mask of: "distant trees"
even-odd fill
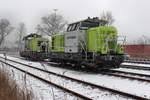
[[[127,45],[128,44],[132,44],[135,45],[133,44],[140,45],[147,45],[148,44],[149,46],[150,42],[150,37],[145,35],[141,35],[141,36],[132,40],[128,41]]]
[[[42,33],[43,35],[43,33],[48,35],[49,36],[53,35],[54,34],[58,33],[64,30],[64,28],[67,23],[67,22],[62,15],[56,14],[57,13],[52,13],[48,15],[41,18],[42,23],[37,25],[36,30],[37,28],[37,32]]]
[[[100,19],[103,20],[107,21],[106,25],[109,26],[113,24],[115,20],[113,16],[112,17],[112,12],[111,11],[107,11],[100,14]]]
[[[11,25],[8,19],[0,19],[0,46],[1,46],[5,39],[7,35],[9,35],[13,30],[14,29]]]
[[[150,38],[147,36],[143,35],[135,41],[137,45],[138,44],[150,44]]]
[[[16,38],[18,38],[16,42],[16,43],[18,46],[18,51],[22,50],[21,49],[22,41],[23,38],[26,34],[26,28],[24,23],[22,22],[21,24],[20,22],[17,28],[17,33],[18,37]]]

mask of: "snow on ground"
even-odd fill
[[[51,81],[63,86],[65,86],[65,87],[75,91],[82,94],[85,93],[83,94],[95,100],[100,100],[98,99],[106,100],[110,100],[110,98],[114,100],[117,100],[121,98],[122,100],[126,100],[126,98],[123,98],[123,97],[119,95],[115,95],[109,92],[100,90],[98,89],[87,86],[80,84],[75,83],[77,82],[72,82],[69,80],[67,80],[67,81],[61,78],[57,77],[53,75],[50,75],[43,73],[40,71],[30,70],[32,69],[25,66],[20,66],[20,64],[18,64],[11,62],[11,64],[12,64],[18,67],[26,70],[37,75],[41,75],[39,76],[43,77],[48,80],[48,79],[51,80]],[[8,62],[10,63],[10,61],[6,61]]]
[[[142,67],[142,66],[145,67],[150,67],[150,64],[142,64],[132,63],[128,63],[125,62],[121,64],[124,65],[130,65]]]
[[[61,73],[63,73],[68,76],[76,78],[90,82],[100,85],[101,85],[112,88],[124,91],[130,93],[145,97],[150,98],[150,84],[146,82],[132,81],[127,79],[123,79],[115,77],[104,75],[92,73],[80,72],[75,71],[61,68],[55,67],[51,67],[53,66],[47,65],[45,63],[45,67],[47,70],[59,73],[63,74]],[[34,62],[23,60],[17,58],[11,57],[7,57],[10,59],[20,61],[27,64],[35,66],[39,68],[45,69],[44,68],[39,62]],[[103,94],[97,93],[100,94],[100,98],[103,100],[110,100],[110,98],[114,100],[117,99],[118,100],[118,99],[121,100],[126,98],[119,97],[117,96],[115,94],[113,99],[113,95],[108,95],[108,91],[107,93],[101,93]],[[71,85],[75,85],[77,84],[67,85],[69,83],[65,83],[65,86],[70,88],[73,86]],[[98,90],[95,89],[95,90],[93,89],[94,92]],[[38,83],[39,82],[35,81],[36,84]],[[90,92],[87,91],[89,95]],[[45,76],[48,77],[48,76],[49,75]],[[52,77],[51,74],[50,77]],[[56,81],[58,81],[57,78]],[[36,86],[35,84],[35,89],[36,87]],[[92,96],[95,97],[95,95]],[[78,87],[73,87],[76,88]],[[46,100],[48,99],[43,99]],[[2,56],[1,54],[0,56]],[[58,79],[60,80],[62,79]],[[59,81],[61,82],[63,81]],[[32,83],[31,81],[30,83]],[[42,87],[41,85],[40,87]],[[81,89],[80,91],[82,91]],[[115,95],[116,97],[115,99]]]
[[[142,70],[134,69],[122,68],[118,68],[120,69],[116,69],[120,71],[131,72],[137,73],[150,75],[150,71]],[[150,67],[150,64],[143,64],[129,63],[122,63],[122,65],[131,65],[131,68],[133,66],[146,67]]]
[[[70,75],[71,77],[75,77],[75,78],[77,77],[86,81],[91,82],[96,84],[101,85],[112,88],[116,89],[130,93],[145,97],[145,96],[149,98],[150,98],[150,84],[146,82],[132,81],[127,79],[123,79],[114,77],[99,75],[96,75],[92,74],[94,75],[84,74],[85,75],[81,74],[77,75],[77,74],[74,73],[74,74],[73,74],[68,73],[64,75]]]
[[[42,82],[28,75],[26,75],[20,71],[17,70],[11,67],[7,66],[9,71],[12,72],[12,77],[15,77],[16,82],[20,87],[20,88],[24,90],[25,82],[26,84],[27,89],[32,90],[34,95],[34,100],[78,100],[80,99],[70,94],[67,93],[63,93],[65,92],[61,90],[49,85]]]
[[[117,69],[113,69],[116,70],[121,71],[130,72],[137,73],[150,75],[150,71],[141,70],[135,69],[123,68],[119,68]]]

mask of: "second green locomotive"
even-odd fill
[[[49,46],[49,40],[45,38],[44,39],[41,35],[35,34],[31,34],[29,35],[24,37],[23,40],[23,44],[21,52],[20,50],[20,54],[23,58],[24,57],[28,59],[35,60],[42,60],[48,58],[48,54],[50,49]]]

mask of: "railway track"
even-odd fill
[[[150,80],[148,79],[141,78],[137,77],[131,77],[134,76],[136,76],[134,75],[142,77],[146,77],[150,78],[150,75],[142,74],[135,73],[129,72],[120,71],[110,70],[103,70],[102,72],[98,72],[98,74],[110,76],[119,77],[131,80],[135,80],[139,81],[146,82],[150,83]],[[50,65],[55,66],[57,66],[57,67],[61,65],[53,64],[54,63],[50,64]],[[125,75],[126,74],[128,74],[132,75],[133,76],[129,76]],[[115,74],[117,73],[121,73],[119,74]],[[124,74],[124,75],[120,75],[123,74]],[[49,64],[49,63],[48,62],[48,64]]]
[[[134,75],[142,77],[146,77],[150,78],[150,75],[136,73],[128,72],[121,71],[111,70],[104,70],[101,72],[102,71],[98,72],[98,74],[110,76],[119,77],[128,79],[132,80],[143,81],[141,82],[146,82],[150,83],[150,80],[148,79],[141,78],[135,77],[131,77],[134,76],[136,76]],[[53,66],[59,67],[60,65],[52,63],[48,62],[50,63],[44,62]],[[132,75],[132,76],[128,76],[124,74],[128,74]],[[116,74],[116,73],[120,73],[121,74]],[[125,75],[120,75],[123,74]]]
[[[138,76],[142,77],[146,77],[150,78],[150,75],[138,73],[128,72],[116,70],[108,70],[107,72],[115,73],[128,74],[135,76],[135,75]]]
[[[146,67],[142,66],[141,68],[141,66],[129,65],[122,65],[119,67],[125,68],[134,69],[143,70],[150,71],[150,67]]]
[[[145,82],[149,82],[150,84],[150,80],[141,78],[134,77],[130,76],[122,75],[114,74],[117,73],[121,73],[133,75],[135,76],[136,75],[143,77],[150,77],[150,75],[141,74],[128,72],[129,73],[121,71],[109,70],[110,71],[107,70],[105,71],[100,73],[100,74],[110,76],[119,77],[128,79],[133,80],[141,81]],[[55,66],[59,67],[59,65],[57,64],[52,63],[50,64],[50,62],[49,63],[45,62],[44,63],[48,64],[53,65],[51,66]],[[12,60],[11,60],[9,60],[17,63],[20,63]],[[33,67],[33,68],[35,67],[31,66],[29,67]],[[36,66],[35,68],[37,69]],[[19,58],[18,56],[17,58]],[[21,62],[20,64],[22,64]],[[110,72],[111,72],[111,73],[110,74]]]
[[[124,62],[130,63],[134,63],[143,64],[150,64],[150,61],[142,61],[130,60],[125,60]]]
[[[19,68],[4,61],[0,60],[0,62],[1,62],[14,68],[29,75],[37,79],[50,85],[56,86],[55,87],[60,89],[64,91],[72,94],[80,98],[87,100],[92,100],[92,99],[88,97],[76,92],[66,88],[54,83],[43,78],[33,74],[27,71],[23,70]]]
[[[113,89],[106,87],[98,85],[84,81],[77,79],[73,78],[63,75],[49,71],[44,70],[33,66],[27,65],[23,63],[15,61],[8,59],[6,59],[13,62],[18,63],[22,65],[27,66],[31,68],[33,68],[44,72],[58,76],[63,77],[67,79],[79,82],[84,84],[89,85],[93,87],[95,87],[99,89],[103,89],[107,91],[122,95],[123,96],[125,96],[131,98],[142,100],[150,100],[147,98],[142,97],[132,94],[128,93],[114,89]],[[86,97],[86,100],[91,100],[91,98],[89,98],[78,93],[73,92],[75,91],[68,90],[63,87],[60,87],[55,84],[52,83],[52,86],[53,85],[61,89],[66,90],[67,90],[67,92],[71,93],[79,97],[85,99]],[[52,82],[50,82],[37,76],[33,75],[32,74],[32,73],[27,72],[21,69],[18,69],[18,68],[3,61],[0,62],[2,62],[19,70],[23,72],[25,72],[30,75],[36,78],[40,79],[49,84]],[[112,75],[114,74],[110,74],[104,73],[102,74]],[[124,76],[115,75],[114,76],[122,77]],[[127,78],[126,76],[123,78]],[[3,59],[5,58],[1,57],[0,58],[4,58]]]
[[[143,70],[150,71],[150,67],[139,66],[131,65],[120,65],[121,68],[125,68],[134,69]],[[13,56],[13,57],[25,60],[24,58],[16,56]],[[55,66],[57,65],[54,64],[50,64]],[[148,63],[146,64],[150,64],[150,62]],[[135,61],[134,63],[136,63]],[[128,61],[127,60],[127,62],[128,62]],[[46,63],[46,62],[45,61],[45,63]],[[140,65],[140,62],[139,63]],[[144,62],[144,64],[145,64],[145,63]]]
[[[131,65],[120,65],[121,68],[125,68],[134,69],[143,70],[150,71],[150,67],[139,66]],[[13,56],[13,57],[25,60],[24,58],[16,56]],[[141,63],[139,62],[139,64],[143,64]],[[148,63],[146,64],[150,64],[150,62]],[[129,62],[128,60],[127,62]],[[135,61],[134,63],[136,63]],[[46,63],[46,62],[45,61],[45,63]],[[52,63],[52,65],[53,65],[53,64]]]

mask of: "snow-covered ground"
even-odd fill
[[[137,66],[142,67],[140,66],[146,67],[150,67],[150,64],[142,64],[132,63],[128,63],[124,62],[124,63],[121,64],[124,65],[130,65]]]
[[[115,70],[127,72],[130,72],[137,73],[150,75],[150,71],[141,70],[135,69],[124,68],[120,68],[118,69],[113,69]]]
[[[44,83],[28,75],[25,75],[25,73],[22,73],[22,72],[15,69],[11,67],[5,65],[9,71],[10,72],[12,72],[12,77],[15,77],[16,82],[17,82],[21,89],[24,89],[25,83],[26,85],[26,87],[33,92],[34,96],[34,100],[75,100],[80,99],[70,94],[66,93],[65,92],[50,85]],[[2,67],[1,65],[0,67]]]
[[[43,65],[46,67],[41,66],[44,64],[41,64],[38,62],[33,62],[16,58],[12,57],[7,57],[10,59],[20,61],[26,64],[35,66],[39,68],[44,69],[55,72],[61,74],[80,79],[86,81],[91,82],[96,84],[101,85],[115,89],[116,89],[141,96],[148,98],[150,98],[150,84],[146,82],[133,81],[126,79],[121,79],[121,78],[104,75],[99,74],[82,72],[66,69],[55,67],[45,64]],[[104,91],[97,89],[89,87],[83,86],[82,84],[78,84],[74,82],[68,81],[65,80],[52,75],[45,74],[36,70],[32,70],[24,66],[10,62],[11,63],[19,67],[27,70],[31,72],[41,76],[52,81],[53,81],[70,89],[76,90],[77,92],[82,93],[83,91],[84,95],[86,95],[96,100],[96,99],[99,100],[99,99],[104,100],[118,100],[129,99],[118,95],[110,93],[111,92]],[[43,96],[41,97],[45,99],[43,100],[53,100],[50,98],[56,97],[52,95],[54,93],[59,100],[65,99],[66,96],[68,98],[65,100],[78,99],[66,93],[66,94],[62,92],[62,91],[39,81],[33,78],[29,77],[27,77],[27,82],[34,92],[36,94],[34,95]],[[19,80],[19,84],[21,84],[20,80],[20,75],[22,76],[23,73],[19,72],[20,71],[15,70],[16,79]],[[141,73],[147,74],[149,73],[145,71]],[[121,67],[120,69],[116,69],[118,70],[122,70]],[[2,55],[0,55],[0,56],[4,56]],[[11,69],[13,68],[8,68]],[[86,93],[85,91],[86,89]]]

